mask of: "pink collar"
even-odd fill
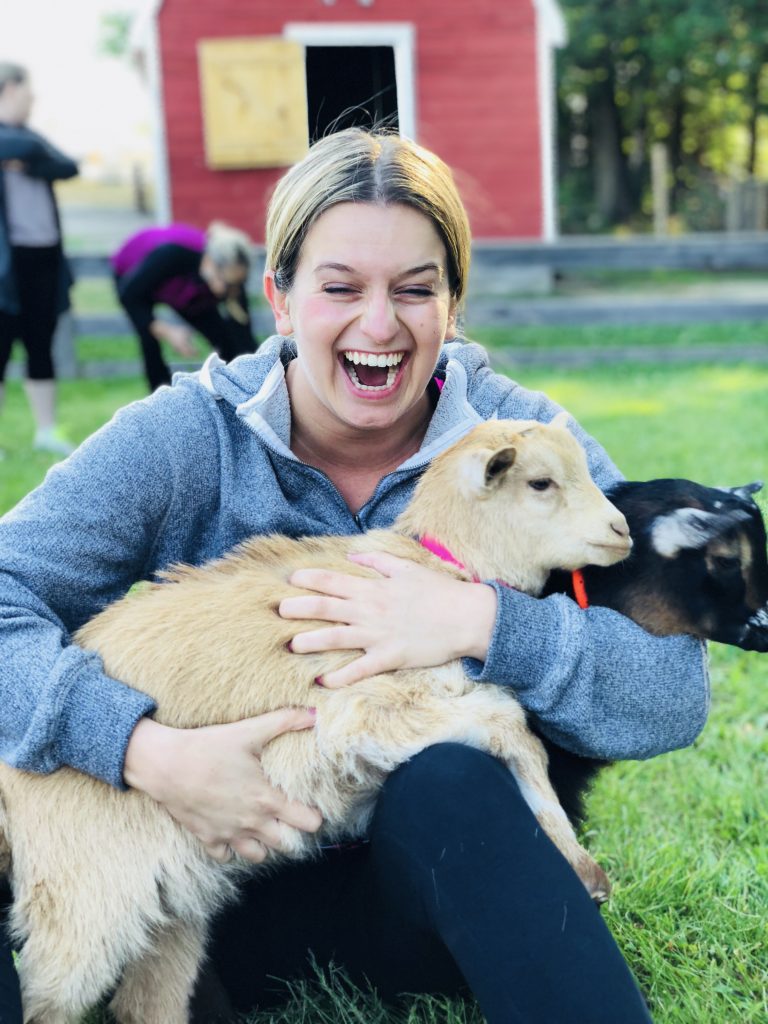
[[[442,560],[455,566],[461,570],[465,570],[465,566],[442,544],[435,538],[429,535],[419,538],[420,544]],[[585,609],[589,607],[583,575],[580,570],[576,570],[571,573],[575,599],[581,609]],[[515,589],[503,580],[498,580],[503,585]],[[474,582],[479,582],[478,577],[473,575]]]
[[[426,535],[418,539],[420,544],[442,560],[464,570],[465,566],[443,545],[435,538]]]

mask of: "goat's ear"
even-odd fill
[[[562,410],[551,420],[549,425],[557,428],[566,429],[571,418],[570,414],[566,410]]]
[[[514,446],[506,446],[498,449],[490,455],[486,462],[484,478],[486,487],[494,486],[501,482],[507,472],[515,462],[517,452]]]
[[[480,497],[487,496],[503,479],[507,472],[514,463],[516,456],[516,449],[512,446],[507,446],[494,450],[487,448],[473,451],[462,461],[462,489],[467,497]]]
[[[728,492],[744,500],[752,500],[752,495],[760,491],[764,486],[762,481],[755,481],[745,485],[727,488]]]
[[[750,518],[749,513],[740,509],[723,512],[712,512],[701,509],[686,507],[658,517],[654,521],[650,531],[651,543],[656,552],[664,557],[675,557],[683,550],[702,549],[708,542]]]

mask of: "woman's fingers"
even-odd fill
[[[392,670],[400,666],[393,664],[388,664],[386,660],[377,655],[365,654],[340,669],[324,675],[320,681],[323,687],[330,689],[343,688],[384,672]]]
[[[317,619],[322,621],[347,622],[349,613],[354,610],[354,606],[341,597],[314,595],[315,594],[284,598],[279,605],[278,612],[282,618],[291,619]]]

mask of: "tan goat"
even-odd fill
[[[355,651],[295,656],[285,647],[298,625],[275,614],[280,599],[298,591],[286,582],[294,569],[314,566],[372,575],[346,558],[351,551],[384,550],[460,578],[498,578],[528,593],[539,593],[550,569],[612,564],[625,556],[631,547],[625,519],[591,482],[583,450],[565,427],[563,414],[551,425],[511,421],[485,422],[434,461],[393,529],[360,536],[299,539],[272,536],[249,539],[224,558],[200,568],[176,567],[162,581],[114,603],[80,630],[76,642],[101,654],[107,673],[155,696],[158,721],[181,729],[234,721],[285,706],[318,707],[315,728],[278,737],[262,753],[263,770],[290,798],[318,807],[326,823],[317,837],[284,827],[285,839],[296,858],[311,854],[319,844],[362,833],[385,775],[423,748],[441,741],[461,741],[490,752],[508,764],[537,818],[596,898],[607,894],[607,878],[578,843],[549,783],[543,746],[528,731],[524,714],[507,688],[470,683],[457,661],[435,669],[393,671],[337,691],[315,687],[314,678],[350,661]],[[253,866],[211,861],[198,841],[141,791],[121,792],[68,768],[43,777],[0,766],[3,846],[15,893],[11,927],[23,946],[19,962],[26,1023],[70,1024],[120,982],[111,1006],[120,1024],[184,1024],[209,920],[216,907],[233,895],[239,874]],[[426,534],[438,538],[466,568],[465,572],[437,558],[418,542]]]

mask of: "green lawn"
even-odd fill
[[[610,874],[616,889],[603,913],[650,999],[656,1024],[763,1024],[768,1018],[768,848],[766,844],[768,735],[768,658],[712,644],[712,714],[697,745],[644,763],[626,763],[604,772],[592,794],[586,842]],[[707,484],[738,484],[768,476],[768,366],[699,366],[598,368],[586,371],[525,373],[523,383],[553,395],[604,443],[628,477],[640,478],[671,475],[691,476]],[[474,1008],[419,999],[389,1013],[364,996],[346,997],[332,984],[300,990],[284,1012],[255,1015],[254,1024],[407,1024],[480,1024]],[[51,459],[30,453],[31,428],[19,385],[10,383],[7,406],[0,416],[0,446],[9,453],[0,467],[0,508],[6,509],[41,478]],[[65,383],[61,387],[61,422],[75,441],[97,428],[121,404],[144,394],[141,380]],[[757,496],[767,510],[765,494]]]

